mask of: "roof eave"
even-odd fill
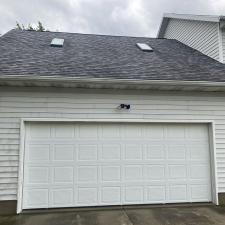
[[[135,89],[168,90],[172,90],[199,91],[197,90],[204,91],[225,91],[225,82],[220,82],[198,81],[187,81],[165,80],[147,80],[125,79],[120,79],[98,78],[82,78],[66,77],[68,78],[57,76],[34,77],[30,76],[0,76],[0,86],[20,86],[24,87],[29,86],[39,86],[44,87],[42,86],[65,87],[89,88],[110,89],[108,88],[117,89]]]
[[[188,14],[184,14],[168,13],[164,13],[163,17],[170,18],[180,19],[191,20],[203,21],[210,22],[219,22],[220,20],[223,16],[211,15],[202,15]]]

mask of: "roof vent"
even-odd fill
[[[53,40],[52,38],[51,45],[53,47],[63,47],[64,39],[54,38]]]
[[[153,50],[148,44],[144,43],[137,43],[137,45],[136,43],[137,47],[143,51],[153,52]]]

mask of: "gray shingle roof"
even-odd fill
[[[23,31],[13,29],[0,38],[0,75],[56,76],[69,77],[94,78],[129,79],[154,80],[171,80],[194,81],[206,81],[225,82],[225,65],[222,64],[175,40],[160,39],[152,38],[131,37],[81,34],[57,32],[45,32]],[[141,43],[143,42],[148,44],[153,48],[154,52],[143,52],[135,46],[137,42]],[[63,48],[50,47],[50,43],[53,38],[61,38],[65,39]]]

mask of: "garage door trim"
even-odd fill
[[[216,168],[215,135],[215,125],[213,120],[160,120],[138,119],[67,119],[47,118],[22,118],[20,126],[20,138],[19,161],[19,168],[18,179],[17,210],[17,214],[22,212],[23,193],[24,171],[24,164],[25,142],[25,131],[26,133],[25,124],[28,122],[74,122],[72,123],[78,122],[89,123],[87,122],[97,123],[101,122],[102,123],[159,123],[164,123],[186,124],[184,123],[193,124],[207,124],[209,131],[209,142],[210,156],[211,170],[212,202],[218,206],[218,194],[217,175],[216,177],[217,172]]]

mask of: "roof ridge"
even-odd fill
[[[58,31],[40,31],[24,30],[20,30],[16,28],[12,29],[6,33],[4,35],[12,31],[26,32],[30,32],[45,33],[67,34],[81,35],[94,36],[101,36],[105,37],[103,36],[110,37],[116,37],[120,38],[118,37],[133,38],[139,38],[154,39],[158,39],[158,38],[143,36],[137,36],[121,35],[104,34],[87,33],[70,32]]]

